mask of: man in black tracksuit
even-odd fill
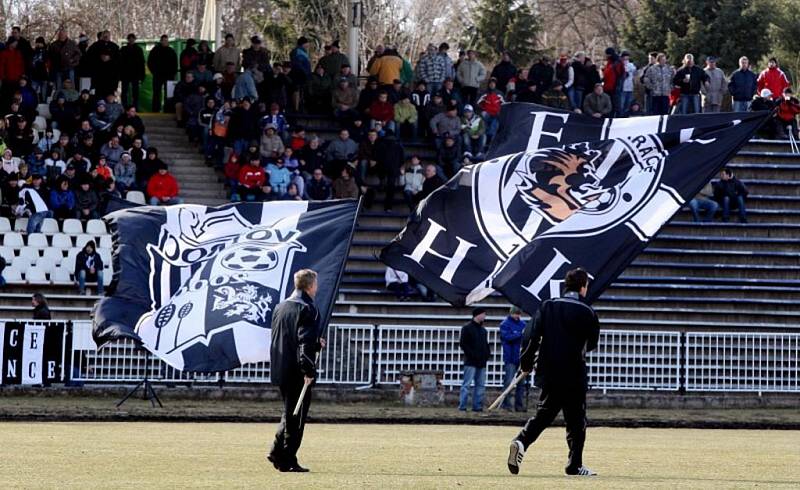
[[[325,346],[325,340],[319,338],[319,314],[313,302],[317,289],[317,274],[313,271],[305,269],[294,274],[295,291],[291,296],[277,306],[273,312],[271,330],[271,382],[278,387],[284,403],[284,411],[275,436],[275,440],[267,458],[280,472],[307,472],[308,470],[299,465],[296,455],[302,441],[304,427],[310,403],[310,390],[306,393],[300,413],[295,417],[293,413],[304,385],[313,383],[316,376],[315,362],[317,353]]]
[[[531,337],[521,357],[520,370],[526,373],[532,372],[535,364],[535,384],[542,389],[536,415],[528,421],[522,430],[511,443],[508,464],[511,473],[517,474],[526,450],[551,423],[562,409],[566,425],[569,460],[565,470],[568,475],[591,476],[597,474],[582,465],[582,455],[586,430],[586,413],[587,369],[585,355],[597,347],[599,335],[599,325],[597,316],[593,309],[582,300],[588,290],[588,275],[583,269],[577,268],[568,272],[565,281],[566,292],[564,297],[545,301],[541,306],[533,322]]]

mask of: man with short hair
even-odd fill
[[[553,421],[562,409],[566,425],[569,458],[565,471],[567,475],[592,476],[597,474],[582,464],[582,456],[586,432],[586,393],[588,386],[586,354],[597,347],[599,336],[599,323],[596,313],[583,299],[588,291],[588,274],[583,268],[576,268],[567,272],[565,279],[566,294],[560,298],[548,299],[542,303],[533,321],[531,337],[520,358],[520,370],[524,373],[533,372],[535,362],[535,384],[542,389],[536,415],[528,420],[521,432],[512,440],[507,463],[511,474],[517,474],[526,450]]]
[[[703,96],[703,112],[717,113],[720,112],[723,98],[728,91],[727,80],[725,73],[721,69],[717,67],[717,58],[713,56],[708,56],[706,60],[707,65],[704,71],[708,78],[708,84],[703,86],[702,90]]]
[[[178,70],[178,57],[176,52],[169,44],[169,37],[165,34],[160,37],[160,42],[150,50],[147,61],[147,65],[153,77],[152,112],[161,112],[161,100],[166,90],[167,82],[174,80]]]
[[[122,84],[121,100],[124,106],[132,105],[138,109],[139,93],[140,84],[145,78],[145,61],[143,51],[136,43],[136,38],[135,34],[131,33],[127,37],[127,44],[120,49],[120,76]]]
[[[272,384],[278,386],[284,404],[282,418],[275,435],[275,439],[267,458],[279,472],[305,472],[310,471],[301,466],[296,458],[303,437],[304,427],[310,404],[310,390],[305,396],[300,413],[296,417],[293,413],[305,385],[312,386],[316,377],[316,355],[326,344],[325,339],[321,338],[319,313],[314,304],[314,299],[318,289],[317,273],[309,269],[302,269],[294,274],[294,292],[274,309],[272,316],[271,333],[270,372]]]
[[[519,368],[522,339],[526,324],[521,318],[522,310],[516,306],[512,306],[507,317],[501,323],[499,328],[503,351],[504,375],[503,388],[506,389],[514,379]],[[525,382],[518,383],[514,392],[514,409],[519,412],[526,411],[526,407],[524,398],[525,392]],[[503,401],[501,408],[511,411],[512,407],[509,394]]]
[[[487,338],[487,331],[483,325],[487,311],[483,308],[478,307],[472,310],[472,320],[462,327],[460,335],[460,346],[464,353],[464,368],[459,400],[459,411],[466,411],[469,398],[469,385],[474,382],[472,405],[473,412],[483,412],[483,399],[485,391],[486,375],[486,366],[491,353]]]
[[[612,99],[604,90],[602,83],[596,83],[593,92],[586,96],[583,103],[583,112],[586,114],[596,118],[610,117],[613,109]]]
[[[224,44],[215,51],[212,63],[213,67],[216,72],[224,72],[228,63],[233,63],[235,68],[233,72],[238,72],[240,68],[240,51],[235,44],[235,39],[232,33],[226,33],[224,40]]]
[[[731,74],[728,84],[728,90],[732,98],[732,107],[734,112],[749,112],[753,97],[756,93],[758,81],[756,75],[750,68],[749,59],[743,55],[739,60],[739,68]]]
[[[686,53],[683,60],[683,66],[676,73],[673,80],[673,84],[680,89],[680,97],[677,114],[692,114],[701,112],[700,96],[701,88],[708,86],[708,75],[699,67],[695,65],[693,54]]]
[[[485,79],[487,72],[484,66],[477,58],[477,52],[473,50],[467,50],[467,59],[461,62],[458,67],[457,78],[461,85],[461,90],[465,104],[469,104],[473,105],[477,103],[478,90]]]
[[[778,61],[774,56],[768,59],[768,67],[760,73],[757,82],[757,89],[759,93],[765,88],[770,90],[774,100],[781,99],[784,88],[791,86],[787,76],[779,67]]]
[[[648,114],[655,115],[668,115],[670,107],[669,97],[673,87],[673,82],[675,71],[673,67],[667,63],[667,59],[665,53],[658,53],[656,56],[656,63],[648,67],[643,77],[643,81],[645,86],[649,92],[650,100],[650,106],[648,109]]]
[[[728,222],[731,208],[734,204],[738,209],[739,223],[747,223],[745,200],[749,193],[745,185],[735,177],[732,170],[728,168],[724,168],[720,173],[720,179],[713,184],[714,199],[722,207],[722,222]]]

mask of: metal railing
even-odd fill
[[[681,332],[669,331],[602,330],[598,348],[588,355],[589,381],[592,388],[604,390],[649,390],[707,392],[800,392],[800,333]],[[327,334],[328,347],[323,351],[318,370],[320,383],[361,385],[398,383],[402,372],[421,370],[442,371],[444,385],[454,387],[460,385],[463,368],[463,355],[459,345],[460,328],[456,327],[351,324],[331,325]],[[146,372],[150,380],[171,383],[210,383],[219,381],[237,383],[269,383],[269,363],[252,363],[224,373],[212,374],[181,372],[152,356],[146,363],[144,352],[128,340],[118,341],[98,351],[91,336],[91,324],[87,321],[71,321],[70,345],[64,344],[65,365],[70,367],[64,378],[82,382],[127,383],[141,380]],[[503,381],[502,350],[498,328],[487,328],[492,353],[487,365],[487,386],[500,387]]]

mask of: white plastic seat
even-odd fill
[[[76,247],[81,249],[84,248],[87,243],[91,241],[94,241],[94,237],[86,234],[76,235]]]
[[[56,265],[60,265],[64,258],[62,249],[60,248],[49,247],[49,248],[44,249],[43,253],[43,257],[50,259],[54,261]]]
[[[52,248],[56,248],[60,249],[67,250],[73,247],[73,244],[71,236],[62,233],[58,233],[53,235],[52,244]]]
[[[5,217],[0,217],[0,232],[4,233],[12,231],[11,224],[9,219]]]
[[[57,220],[50,218],[46,218],[43,222],[41,230],[41,233],[51,235],[59,233],[59,228]]]
[[[51,114],[49,108],[49,104],[45,103],[41,103],[37,105],[37,107],[36,111],[38,115],[43,117],[47,119],[51,119]]]
[[[79,235],[84,233],[83,226],[80,220],[76,219],[67,219],[63,221],[62,231],[64,234],[73,235]]]
[[[21,272],[18,268],[11,266],[13,267],[8,267],[4,269],[2,275],[4,279],[5,279],[7,283],[24,283]]]
[[[113,241],[111,237],[112,236],[108,234],[100,236],[98,247],[99,248],[112,249],[113,245]]]
[[[103,276],[103,285],[106,286],[106,287],[110,285],[113,277],[113,271],[109,270],[105,270]]]
[[[21,234],[16,232],[8,232],[3,235],[3,245],[15,249],[20,249],[24,247],[24,243]]]
[[[97,252],[100,256],[104,264],[104,268],[110,268],[112,261],[112,254],[110,249],[98,248]]]
[[[146,204],[145,195],[140,191],[131,190],[127,192],[125,197],[128,201],[139,204]]]
[[[16,262],[21,265],[21,264],[30,265],[35,263],[40,257],[38,249],[33,248],[29,247],[21,248],[15,261]]]
[[[46,131],[47,123],[46,118],[41,115],[37,115],[34,119],[32,126],[34,130],[44,133],[45,129]]]
[[[57,263],[54,259],[47,257],[39,257],[36,261],[34,266],[42,270],[46,273],[50,274],[57,267]]]
[[[74,270],[75,266],[76,256],[80,253],[81,249],[77,248],[71,248],[68,252],[66,259],[62,261],[62,266],[65,266],[71,270]]]
[[[42,269],[38,267],[34,266],[27,269],[25,273],[25,279],[28,284],[49,284],[49,281],[46,276],[46,272]]]
[[[28,218],[16,218],[15,220],[14,227],[14,231],[21,232],[23,232],[27,230]]]
[[[14,262],[15,256],[13,248],[6,246],[0,246],[0,257],[6,260],[6,265],[9,266]]]
[[[47,239],[45,235],[41,233],[33,233],[27,236],[27,246],[30,247],[42,249],[48,248],[49,246]]]
[[[58,285],[72,285],[73,281],[70,274],[70,270],[65,267],[56,267],[51,274],[51,283]]]
[[[86,231],[87,234],[97,236],[106,235],[107,233],[105,224],[102,220],[98,219],[92,219],[87,222]]]

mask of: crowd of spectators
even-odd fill
[[[0,43],[0,152],[0,172],[1,214],[7,217],[28,217],[27,233],[38,232],[45,217],[90,219],[104,215],[114,200],[123,198],[130,190],[146,193],[151,204],[170,204],[180,201],[177,182],[158,155],[157,149],[148,147],[145,126],[137,111],[139,87],[144,77],[144,53],[133,35],[128,36],[128,44],[121,47],[111,40],[109,31],[98,32],[96,41],[90,44],[86,36],[81,34],[77,42],[69,38],[66,30],[59,30],[49,45],[43,37],[37,37],[32,45],[15,26],[5,43]],[[147,61],[159,61],[159,49]],[[79,91],[81,80],[90,82]],[[121,101],[118,95],[121,86]]]

